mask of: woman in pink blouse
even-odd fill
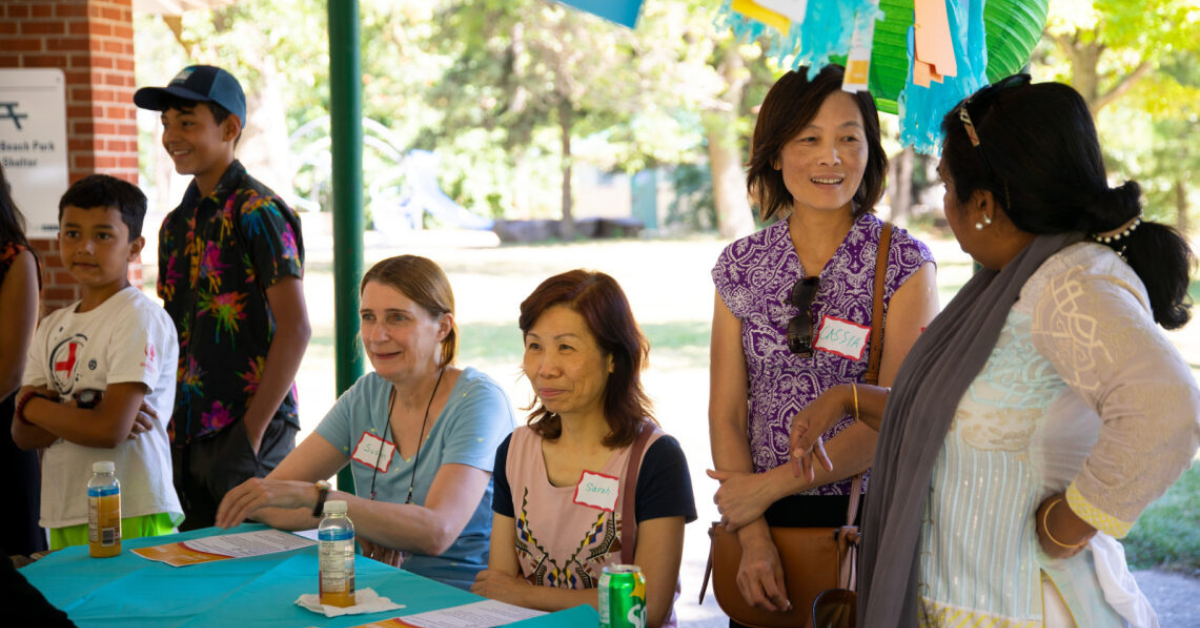
[[[598,602],[597,586],[605,565],[630,562],[639,566],[646,580],[645,626],[676,626],[672,605],[677,591],[685,524],[697,518],[686,460],[678,443],[658,429],[639,379],[650,348],[637,326],[627,300],[617,282],[602,272],[575,270],[546,279],[521,305],[519,323],[525,343],[523,370],[532,385],[535,398],[528,426],[519,428],[498,448],[494,469],[493,525],[488,569],[478,575],[472,592],[521,606],[551,611]]]

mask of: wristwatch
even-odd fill
[[[325,480],[318,480],[315,484],[319,492],[315,505],[312,512],[312,517],[323,517],[323,508],[329,492],[332,488],[330,483]]]

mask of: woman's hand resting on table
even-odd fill
[[[402,566],[405,557],[404,552],[386,547],[369,541],[359,536],[357,540],[361,547],[363,556],[389,565],[398,568]]]
[[[216,517],[216,526],[226,529],[237,526],[263,508],[273,507],[282,508],[313,508],[319,491],[312,482],[251,478],[227,493],[219,506]]]
[[[767,481],[762,474],[739,472],[707,470],[707,475],[721,483],[713,498],[719,512],[722,516],[721,523],[728,532],[732,533],[751,522],[761,517],[766,510],[775,500],[768,492]]]
[[[486,569],[477,574],[475,582],[470,588],[471,592],[484,597],[520,606],[530,606],[524,600],[531,590],[533,586],[522,577],[508,574],[498,570]]]

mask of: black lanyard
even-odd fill
[[[407,496],[404,504],[410,504],[412,500],[415,478],[419,463],[421,446],[423,442],[425,429],[433,401],[446,368],[442,368],[436,381],[435,386],[428,401],[418,439],[418,449],[416,453]],[[373,469],[370,494],[370,499],[374,500],[376,496],[375,484],[383,449],[385,448],[390,427],[390,418],[393,411],[396,398],[396,389],[393,385],[389,398],[388,411],[385,420],[385,431],[377,455],[377,459]],[[398,443],[395,448],[398,450]]]

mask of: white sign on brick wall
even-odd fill
[[[60,69],[21,68],[17,69],[0,69],[0,164],[11,187],[13,199],[25,217],[27,235],[32,237],[50,235],[57,233],[57,203],[68,186],[68,151],[66,135],[65,77]]]

